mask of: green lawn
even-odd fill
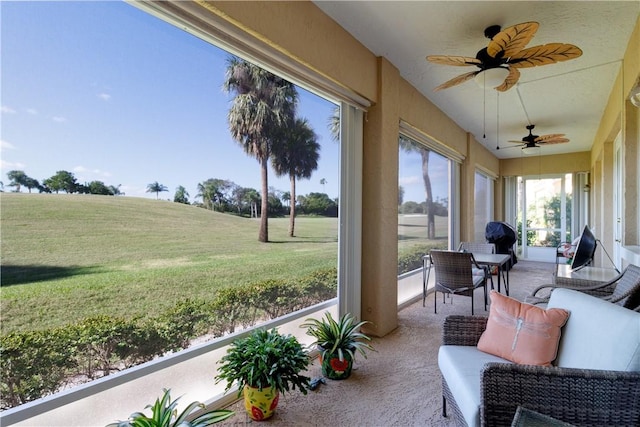
[[[211,299],[217,288],[267,279],[300,277],[320,268],[335,267],[337,262],[337,220],[333,218],[313,218],[301,217],[296,219],[296,238],[287,237],[288,218],[269,219],[270,243],[264,244],[257,241],[259,220],[212,212],[201,208],[158,200],[124,197],[53,194],[23,194],[1,193],[1,261],[2,267],[0,313],[3,333],[62,325],[96,314],[108,314],[126,317],[156,315],[185,298]]]

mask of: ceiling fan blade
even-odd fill
[[[508,27],[501,31],[492,38],[487,47],[487,52],[491,57],[495,58],[500,52],[504,51],[503,58],[507,58],[520,51],[526,46],[533,37],[540,25],[536,22],[526,22],[509,27]]]
[[[541,45],[525,49],[511,56],[508,61],[509,67],[525,68],[550,64],[576,58],[582,56],[582,50],[576,46],[570,44],[556,43]]]
[[[548,135],[537,136],[539,137],[535,138],[535,142],[541,142],[549,140],[554,139],[560,138],[565,136],[565,134],[546,134]]]
[[[506,142],[512,143],[525,144],[526,144],[526,142],[521,140],[510,140]]]
[[[552,144],[566,143],[570,141],[569,139],[565,138],[558,138],[556,139],[552,139],[544,141],[536,142],[539,144],[551,145]]]
[[[425,58],[431,62],[444,65],[462,66],[479,65],[481,64],[481,61],[475,58],[469,57],[460,56],[438,55],[430,55]]]
[[[504,92],[514,86],[518,81],[521,75],[519,71],[515,68],[509,67],[509,74],[501,85],[495,88],[497,91]]]
[[[481,71],[475,71],[463,74],[456,77],[442,84],[434,89],[434,91],[438,91],[444,89],[452,87],[465,82],[471,79]]]

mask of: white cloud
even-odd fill
[[[15,146],[14,146],[10,143],[9,142],[4,140],[0,140],[0,149],[2,150],[11,149],[15,149]]]
[[[101,93],[97,95],[97,96],[103,100],[107,101],[110,100],[111,96],[110,94],[105,93]]]
[[[52,119],[53,121],[59,123],[63,123],[67,121],[68,120],[64,117],[60,116],[56,116],[52,117]]]
[[[111,173],[107,171],[103,171],[99,169],[90,169],[83,166],[77,166],[73,168],[73,171],[77,173],[83,173],[96,176],[105,177],[109,177],[113,175]]]
[[[1,107],[1,112],[4,113],[11,114],[15,114],[16,112],[15,110],[7,106],[3,105]]]
[[[39,114],[38,113],[38,111],[36,109],[32,108],[27,108],[26,111],[28,114],[35,115]]]
[[[5,170],[9,169],[10,170],[24,170],[26,166],[26,165],[20,162],[8,162],[0,159],[1,169]]]

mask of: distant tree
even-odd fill
[[[328,197],[328,195],[324,193],[316,193],[312,192],[305,196],[299,196],[298,201],[301,208],[305,213],[325,216],[336,217],[337,215],[338,206],[336,202]]]
[[[184,186],[178,186],[174,195],[174,202],[179,203],[185,204],[189,204],[189,199],[188,201],[189,194],[185,188]]]
[[[317,135],[314,133],[306,119],[297,118],[292,127],[286,129],[279,144],[274,148],[272,160],[272,165],[277,175],[280,176],[288,175],[290,180],[290,198],[295,200],[296,190],[296,179],[306,178],[310,178],[313,171],[317,169],[320,149],[320,145],[317,141]],[[288,235],[294,237],[295,219],[295,202],[290,205],[290,213]]]
[[[146,192],[149,193],[156,193],[157,199],[159,198],[159,193],[162,192],[167,192],[168,188],[157,181],[147,185],[147,189]]]
[[[10,187],[15,187],[15,192],[20,192],[22,186],[26,186],[29,178],[23,171],[19,170],[12,170],[7,173],[7,176],[11,182],[7,185]]]
[[[87,186],[89,194],[106,195],[113,195],[112,190],[101,181],[91,181]]]
[[[120,191],[121,184],[116,185],[118,186],[112,186],[114,185],[109,186],[109,188],[111,192],[114,196],[123,195],[125,194]]]
[[[327,180],[324,178],[323,177],[320,181],[320,183],[323,187],[323,192],[325,188],[326,183],[327,185]]]
[[[289,192],[283,192],[281,196],[282,201],[288,206],[290,205],[291,197],[291,193]]]
[[[202,182],[197,185],[198,193],[195,197],[202,197],[204,206],[208,209],[222,211],[224,211],[229,202],[228,192],[232,189],[235,184],[228,180],[210,178],[206,181]]]
[[[258,240],[262,242],[268,242],[268,162],[281,127],[289,125],[293,120],[298,97],[295,85],[251,63],[236,57],[230,57],[227,61],[226,77],[223,87],[226,92],[236,94],[228,114],[228,122],[232,138],[242,147],[247,154],[255,158],[259,162],[261,170],[261,219]]]
[[[404,196],[405,191],[403,187],[399,185],[398,188],[398,206],[400,206],[403,204]]]
[[[400,213],[405,214],[422,214],[424,213],[424,209],[423,204],[420,204],[414,201],[408,201],[403,203],[400,207]]]
[[[58,193],[60,191],[64,191],[70,194],[74,193],[78,191],[78,184],[75,177],[73,173],[66,171],[63,170],[55,172],[57,173],[44,181],[44,185],[51,191]]]
[[[249,203],[250,207],[250,217],[254,218],[258,218],[258,202],[261,201],[261,197],[258,191],[250,188],[245,193],[244,197],[245,201]]]

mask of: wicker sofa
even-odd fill
[[[444,322],[443,343],[439,350],[438,363],[442,374],[443,400],[443,415],[447,417],[447,411],[456,418],[456,425],[483,426],[510,426],[519,405],[520,406],[577,426],[640,426],[640,314],[580,292],[561,288],[553,292],[547,308],[563,308],[570,311],[569,319],[563,328],[555,364],[550,367],[514,364],[504,359],[480,351],[475,347],[487,324],[487,317],[469,316],[448,316]]]

